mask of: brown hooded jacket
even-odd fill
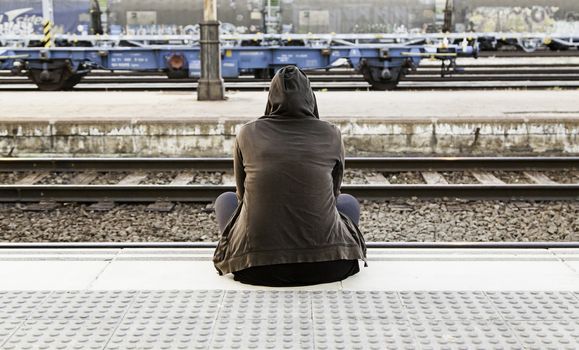
[[[278,71],[271,83],[266,111],[264,116],[243,126],[237,134],[234,151],[234,167],[239,205],[220,238],[213,260],[216,268],[221,275],[255,266],[277,264],[328,261],[344,259],[365,259],[366,249],[362,234],[351,220],[336,210],[336,199],[339,194],[344,170],[344,150],[340,130],[335,126],[319,119],[316,101],[307,76],[295,66],[287,66]]]

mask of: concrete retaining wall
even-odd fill
[[[379,119],[337,119],[332,121],[342,129],[348,155],[381,156],[425,155],[453,156],[486,155],[579,155],[579,119],[532,119],[518,118],[494,120],[462,119],[415,119],[411,120]],[[218,120],[141,121],[135,120],[101,121],[68,121],[0,122],[0,156],[31,156],[139,156],[145,157],[156,156],[190,157],[207,156],[230,156],[234,138],[237,130],[248,119],[224,119]]]

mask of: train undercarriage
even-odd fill
[[[241,75],[252,75],[259,79],[268,79],[281,67],[292,64],[306,70],[319,69],[329,70],[346,65],[360,73],[374,90],[393,90],[404,76],[414,71],[422,59],[437,59],[443,61],[442,75],[457,72],[456,61],[457,57],[477,57],[480,48],[495,48],[505,42],[519,43],[530,49],[537,46],[575,48],[579,45],[579,37],[548,37],[544,35],[536,35],[501,37],[487,33],[478,36],[470,34],[429,34],[409,36],[389,34],[305,35],[242,35],[221,37],[222,73],[223,78],[237,78]],[[0,37],[0,70],[10,70],[16,74],[25,74],[42,91],[70,90],[95,68],[112,71],[163,72],[171,79],[196,79],[201,73],[199,38],[194,36],[94,36],[76,37],[61,35],[55,39],[55,47],[46,48],[30,45],[40,38],[30,37]]]

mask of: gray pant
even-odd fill
[[[234,279],[247,284],[277,287],[312,285],[340,281],[359,272],[359,265],[357,260],[338,260],[307,263],[300,263],[280,264],[252,267],[239,271],[234,272]],[[235,211],[238,205],[236,194],[232,192],[225,192],[215,200],[215,210],[217,221],[222,234],[229,220]],[[342,193],[337,199],[337,207],[338,211],[349,217],[357,226],[359,222],[360,207],[356,197]]]
[[[225,192],[218,197],[215,202],[215,209],[216,217],[221,234],[222,233],[229,220],[235,211],[238,205],[236,194],[233,192]],[[337,199],[337,207],[338,211],[347,216],[357,225],[359,224],[360,212],[360,206],[358,200],[354,197],[348,194],[340,194]]]

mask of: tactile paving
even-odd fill
[[[23,321],[15,319],[11,320],[0,320],[0,347],[1,347],[3,343],[7,340],[12,333],[16,331],[16,329],[20,326]]]
[[[440,349],[449,350],[504,350],[508,349],[515,350],[524,349],[523,347],[511,330],[506,322],[502,321],[476,321],[472,320],[454,321],[436,321],[413,321],[411,325],[414,332],[420,344],[422,350],[436,350]]]
[[[161,291],[102,291],[0,292],[0,350],[79,349],[149,349],[153,350],[186,349],[416,349],[424,350],[453,349],[477,350],[482,349],[579,349],[579,300],[573,292],[426,292],[251,290],[243,291],[193,290]]]
[[[270,349],[296,349],[305,350],[314,349],[314,335],[311,319],[282,318],[284,319],[219,319],[215,327],[210,349],[240,349],[244,350],[249,349],[257,349],[261,350]]]
[[[407,320],[407,316],[401,303],[397,293],[393,292],[379,291],[372,291],[368,292],[360,291],[316,291],[312,293],[312,300],[313,316],[314,320],[319,319],[333,320],[348,319],[376,319],[399,320]]]
[[[120,319],[124,314],[138,292],[134,291],[55,291],[47,297],[45,301],[34,310],[31,315],[31,319]]]
[[[50,291],[0,291],[0,320],[25,319],[29,317],[33,310],[39,306],[51,293]]]
[[[305,291],[227,291],[224,297],[222,306],[218,318],[237,319],[263,319],[294,318],[311,319],[311,306],[310,293]]]
[[[413,350],[419,348],[409,323],[404,321],[372,320],[368,319],[360,320],[351,319],[343,320],[328,320],[319,319],[314,321],[315,346],[316,350],[359,350],[363,349],[374,350]]]
[[[5,350],[67,350],[71,349],[78,350],[96,350],[103,349],[118,324],[118,320],[53,320],[28,320],[8,339],[2,347]]]
[[[515,292],[508,292],[488,292],[486,293],[490,300],[505,320],[521,320],[519,321],[533,320],[537,321],[544,320],[568,320],[579,319],[579,300],[570,292],[519,291]]]
[[[216,319],[223,297],[224,292],[219,290],[208,291],[208,290],[176,290],[172,291],[142,291],[135,299],[129,308],[124,319],[149,320],[173,320],[203,318]]]
[[[569,321],[528,321],[524,322],[518,321],[514,321],[510,322],[511,327],[517,336],[528,350],[574,350],[579,349],[579,322],[575,320]]]
[[[155,319],[127,320],[122,322],[116,330],[107,345],[106,350],[130,350],[134,349],[145,350],[194,349],[208,349],[215,320],[206,318],[188,319],[179,318],[181,319]]]
[[[484,293],[479,291],[448,291],[440,292],[400,292],[401,299],[410,319],[415,320],[483,320],[500,319],[500,316]]]

